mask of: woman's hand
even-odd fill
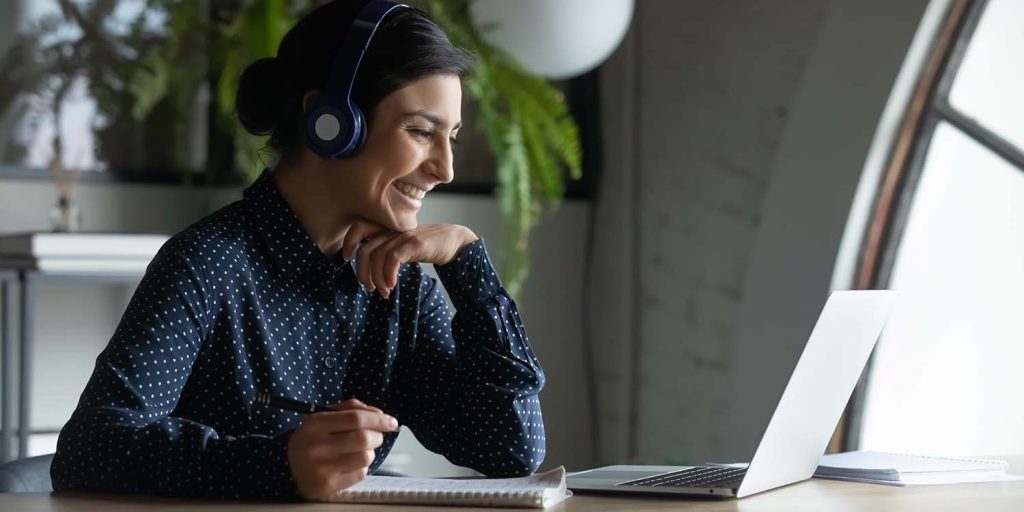
[[[398,421],[377,408],[368,406],[357,400],[351,399],[334,406],[337,411],[312,414],[306,417],[302,423],[291,435],[288,445],[288,461],[300,494],[308,500],[325,500],[338,491],[351,486],[364,479],[375,457],[374,449],[383,444],[383,433],[398,430]]]
[[[376,224],[360,220],[351,226],[345,237],[342,248],[342,256],[346,261],[352,259],[354,251],[356,260],[356,277],[371,294],[376,289],[386,299],[397,284],[397,275],[401,264],[412,262],[430,263],[443,265],[452,262],[462,248],[478,239],[477,235],[465,226],[450,224],[421,225],[412,230],[403,232],[392,232]]]

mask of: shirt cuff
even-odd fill
[[[299,500],[303,499],[299,492],[291,470],[288,455],[288,446],[293,429],[280,433],[270,438],[270,452],[268,458],[271,462],[270,466],[276,470],[276,497],[291,501]]]
[[[475,306],[484,302],[504,291],[485,247],[484,239],[480,238],[462,248],[459,253],[453,261],[444,265],[435,265],[436,270],[456,309]]]

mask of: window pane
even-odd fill
[[[869,377],[861,436],[861,448],[939,454],[1001,454],[1024,453],[1024,322],[1024,172],[1006,163],[948,124],[939,126],[933,139],[898,252],[889,286],[901,291],[901,304],[888,324],[876,350]]]
[[[95,171],[180,173],[201,170],[205,164],[209,105],[204,53],[190,50],[206,41],[205,30],[183,30],[200,17],[195,11],[207,3],[197,2],[155,2],[144,0],[119,0],[107,2],[70,2],[63,6],[56,0],[34,0],[23,3],[24,14],[16,24],[4,20],[3,29],[12,24],[18,35],[0,40],[0,120],[0,164],[46,169],[59,149],[62,168]],[[169,63],[167,55],[174,55],[178,60]],[[0,19],[8,12],[0,9]]]
[[[971,41],[951,90],[950,101],[954,107],[1019,148],[1024,148],[1024,103],[1021,99],[1021,93],[1024,89],[1024,65],[1020,64],[1024,51],[1024,2],[1017,0],[989,0]]]

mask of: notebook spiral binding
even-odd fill
[[[491,491],[457,490],[452,491],[438,490],[421,491],[417,490],[361,490],[356,489],[345,491],[338,496],[347,502],[380,503],[444,503],[461,502],[466,504],[487,505],[520,505],[528,503],[538,506],[543,502],[543,491]]]

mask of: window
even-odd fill
[[[895,151],[889,174],[896,186],[879,197],[874,221],[877,243],[869,239],[862,257],[860,287],[900,289],[902,305],[888,325],[873,356],[852,428],[849,448],[939,454],[1006,454],[1024,452],[1024,405],[1019,394],[1024,388],[1024,154],[1024,105],[1018,92],[1024,90],[1024,66],[1019,64],[1024,45],[1024,3],[1017,0],[963,1],[951,1],[948,28],[936,41],[934,73],[924,77],[918,91],[925,99],[924,108],[906,115],[904,135],[913,139],[907,151]]]

